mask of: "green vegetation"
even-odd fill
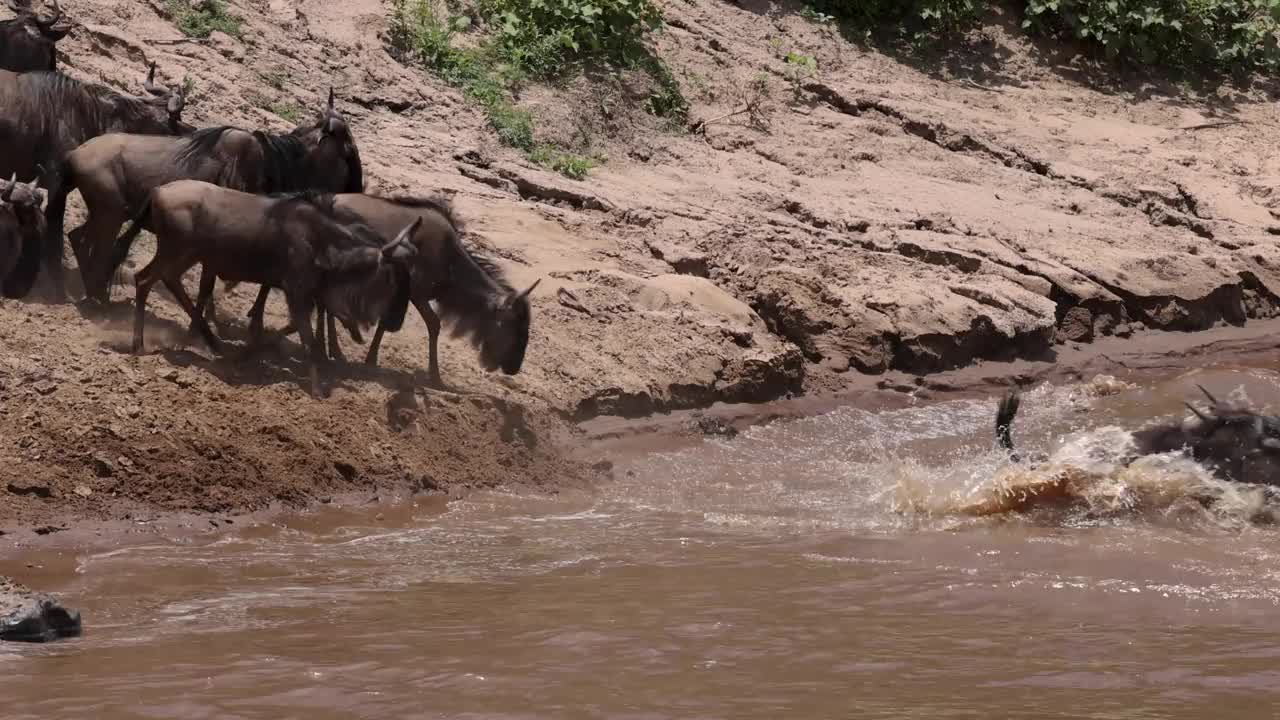
[[[1037,34],[1054,37],[1070,37],[1088,43],[1115,61],[1199,71],[1272,71],[1280,69],[1280,0],[1023,0],[1019,4],[1025,13],[1024,27]],[[817,0],[801,14],[822,23],[833,17],[860,36],[887,29],[919,41],[954,35],[972,27],[984,9],[998,0]]]
[[[216,30],[237,38],[242,38],[243,19],[229,12],[223,0],[168,0],[167,7],[177,27],[186,36],[196,38],[207,38]]]
[[[303,116],[303,111],[299,106],[293,103],[284,101],[269,104],[265,109],[275,114],[290,123],[297,124]]]
[[[641,70],[653,78],[656,88],[645,103],[649,113],[684,124],[689,106],[670,70],[643,45],[646,34],[660,25],[661,15],[651,0],[478,0],[472,15],[444,13],[432,0],[394,0],[390,42],[402,57],[416,62],[442,77],[484,108],[490,123],[502,143],[524,151],[532,160],[575,179],[584,177],[597,160],[537,142],[532,115],[515,103],[515,93],[529,81],[562,81],[589,66]],[[481,23],[485,32],[476,37],[468,32]],[[468,43],[457,42],[463,34]]]
[[[1101,45],[1108,57],[1176,67],[1245,70],[1280,69],[1280,0],[1027,0],[1025,26],[1041,33],[1062,34]]]

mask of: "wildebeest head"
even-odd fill
[[[341,248],[330,246],[316,260],[321,269],[335,274],[360,273],[376,270],[384,264],[398,264],[405,267],[417,256],[417,247],[412,241],[413,234],[421,224],[422,218],[417,218],[414,222],[405,228],[392,240],[377,247],[367,244],[351,247]],[[376,237],[372,230],[365,227],[351,228],[353,235],[363,239]]]
[[[479,352],[482,365],[488,372],[500,369],[507,375],[516,375],[522,367],[527,347],[531,320],[531,313],[528,297],[540,282],[540,278],[526,289],[518,292],[513,291],[500,298],[495,298],[492,319],[479,338]]]
[[[0,68],[17,72],[56,71],[56,54],[55,43],[62,39],[70,30],[70,24],[62,22],[63,14],[57,0],[53,2],[52,15],[42,15],[32,4],[32,0],[8,0],[8,6],[16,15],[15,19],[0,23]]]
[[[41,209],[46,195],[38,186],[38,178],[29,183],[20,183],[15,175],[8,183],[0,179],[0,287],[5,297],[21,297],[24,293],[4,282],[21,265],[29,272],[31,266],[38,265],[42,239],[45,233],[45,218]]]
[[[44,191],[39,188],[39,177],[34,178],[30,183],[20,183],[15,174],[11,180],[7,182],[0,181],[0,200],[8,204],[17,218],[27,226],[34,224],[43,218],[41,210],[44,203],[45,195]]]
[[[320,183],[318,187],[329,192],[360,193],[364,191],[363,169],[357,145],[345,119],[335,108],[334,90],[330,88],[327,104],[311,124],[297,128],[292,134],[304,143],[307,151],[306,173],[310,178],[333,178],[325,183]]]
[[[1280,485],[1280,417],[1265,415],[1223,404],[1202,387],[1200,388],[1212,404],[1206,413],[1187,403],[1195,416],[1184,423],[1160,425],[1135,432],[1134,436],[1139,452],[1149,454],[1185,450],[1196,460],[1211,466],[1220,474],[1233,481]]]

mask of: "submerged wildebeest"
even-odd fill
[[[1259,414],[1248,410],[1226,406],[1201,387],[1211,405],[1206,413],[1187,403],[1195,417],[1181,423],[1163,423],[1132,432],[1135,456],[1182,452],[1210,469],[1218,477],[1229,481],[1280,486],[1280,417]],[[1020,396],[1016,389],[1006,395],[999,404],[996,422],[996,442],[1011,454],[1016,462],[1019,458],[1013,450],[1011,427],[1020,405]]]
[[[156,65],[152,64],[144,85],[149,97],[144,99],[124,96],[104,86],[82,83],[59,73],[41,72],[18,74],[0,70],[0,178],[16,172],[21,177],[39,176],[41,187],[58,188],[66,155],[93,137],[112,132],[158,135],[188,134],[194,129],[180,121],[185,102],[183,88],[165,88],[155,83]],[[57,242],[42,242],[43,263],[50,275],[56,302],[65,300],[62,260],[63,245],[60,237]],[[10,290],[24,298],[34,284],[40,269],[40,261],[21,261],[10,280]],[[65,199],[50,196],[45,215],[51,225],[65,214]]]
[[[60,187],[52,189],[53,201],[64,207],[68,195],[78,188],[89,213],[85,224],[70,232],[71,243],[78,261],[88,297],[106,303],[110,278],[116,269],[109,266],[110,252],[122,225],[132,218],[153,188],[181,179],[200,180],[251,194],[273,194],[311,190],[326,192],[362,192],[364,184],[360,153],[344,118],[335,109],[332,88],[327,103],[312,120],[283,135],[224,126],[198,130],[186,138],[112,133],[92,139],[68,155]],[[49,224],[50,242],[61,242],[62,217],[55,217]]]
[[[53,14],[43,18],[32,5],[32,0],[9,0],[8,5],[17,17],[0,23],[0,69],[18,73],[40,71],[55,71],[57,66],[56,43],[67,35],[71,26],[62,22],[63,14],[57,0],[53,0]]]
[[[38,180],[25,184],[17,181],[16,174],[9,182],[0,180],[0,286],[4,285],[5,280],[16,266],[24,251],[33,257],[37,256],[44,228],[44,217],[42,213],[44,194],[38,187]]]
[[[495,263],[467,249],[461,240],[462,226],[444,198],[383,198],[361,194],[338,194],[333,201],[334,212],[341,221],[365,223],[384,236],[419,218],[424,225],[415,235],[417,254],[411,269],[412,301],[427,325],[429,337],[429,378],[434,385],[442,385],[438,357],[438,340],[442,321],[430,305],[435,301],[444,317],[452,322],[454,336],[467,336],[478,349],[483,367],[489,371],[500,370],[510,376],[519,373],[525,357],[531,322],[529,296],[540,280],[521,292],[513,289]],[[365,361],[375,366],[384,332],[397,330],[379,323]],[[269,289],[264,286],[250,315],[259,326]],[[330,347],[337,345],[330,325]]]
[[[151,227],[157,238],[156,256],[135,276],[136,296],[133,351],[142,351],[146,299],[154,283],[161,280],[190,316],[212,349],[220,350],[220,343],[182,286],[181,277],[191,266],[204,263],[201,291],[211,291],[214,277],[283,288],[291,318],[311,356],[311,392],[321,396],[318,368],[327,357],[310,329],[309,318],[319,304],[351,326],[385,322],[398,327],[402,322],[409,302],[408,264],[416,253],[411,236],[422,222],[416,220],[404,226],[390,243],[364,224],[344,224],[335,220],[331,201],[318,193],[300,193],[273,197],[248,194],[199,181],[181,180],[154,189],[135,221],[115,245],[114,265],[121,263],[143,227]]]

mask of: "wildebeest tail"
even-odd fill
[[[152,209],[152,201],[149,195],[144,201],[139,212],[135,215],[129,228],[115,241],[108,271],[113,278],[117,271],[127,258],[133,244],[149,222]]]
[[[999,404],[996,419],[996,438],[999,446],[1012,453],[1014,449],[1011,434],[1012,423],[1019,409],[1020,403],[1020,392],[1015,388],[1009,391],[1002,399]]]

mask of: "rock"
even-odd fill
[[[709,272],[709,264],[708,257],[704,254],[682,248],[667,242],[654,240],[645,242],[653,256],[666,262],[679,274],[708,278]]]
[[[41,395],[46,396],[54,392],[58,387],[56,383],[50,380],[42,380],[33,386],[34,390]]]
[[[12,482],[7,485],[8,492],[17,495],[26,496],[33,495],[40,498],[48,498],[52,497],[52,491],[50,487],[42,485],[30,484],[23,484]]]
[[[109,477],[114,474],[115,468],[112,462],[104,456],[100,455],[94,455],[92,459],[92,464],[95,474],[99,477]]]
[[[728,438],[735,438],[738,434],[738,430],[730,424],[719,418],[709,417],[702,417],[697,420],[696,425],[699,431],[706,436],[712,436]]]
[[[0,576],[0,641],[37,642],[47,642],[62,638],[79,636],[83,630],[79,612],[68,610],[50,596],[33,592]]]
[[[237,61],[243,60],[245,56],[245,51],[242,44],[237,40],[225,32],[219,31],[213,31],[209,36],[210,43],[225,57]]]
[[[334,461],[334,466],[337,471],[346,481],[351,482],[357,477],[357,471],[354,465],[343,461]]]
[[[1094,329],[1092,313],[1086,308],[1081,306],[1075,306],[1068,310],[1059,324],[1056,337],[1059,342],[1069,341],[1074,342],[1089,342],[1093,340]]]
[[[88,497],[92,496],[93,492],[90,488],[86,486],[81,484],[76,486],[73,491],[76,494],[82,497]]]

